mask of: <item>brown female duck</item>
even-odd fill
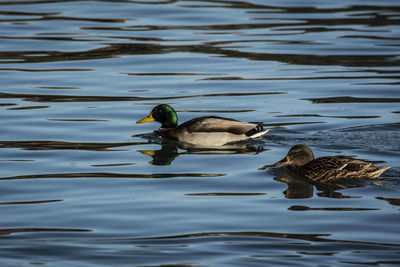
[[[313,153],[309,147],[299,144],[292,147],[283,159],[273,165],[274,166],[279,166],[291,163],[288,167],[290,171],[297,175],[313,181],[322,183],[341,180],[354,179],[371,179],[378,178],[386,169],[390,168],[389,166],[375,167],[373,162],[357,159],[347,156],[330,156],[320,157],[315,159]]]

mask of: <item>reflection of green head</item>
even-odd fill
[[[173,143],[169,144],[170,143],[163,143],[161,149],[156,151],[144,150],[139,151],[143,154],[150,156],[154,159],[148,163],[155,165],[170,165],[176,157],[180,156],[179,155],[177,146]]]
[[[178,118],[176,113],[174,109],[170,106],[166,104],[161,104],[157,106],[152,110],[151,114],[155,121],[159,122],[162,124],[161,128],[174,128],[178,126]]]

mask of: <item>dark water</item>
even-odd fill
[[[0,262],[2,266],[158,266],[162,265],[189,266],[362,266],[367,265],[394,266],[400,264],[400,104],[400,3],[395,1],[248,1],[19,1],[0,1],[0,118]],[[220,150],[184,147],[160,140],[149,134],[159,126],[154,123],[138,125],[134,122],[145,116],[157,103],[170,103],[177,109],[181,122],[197,116],[212,114],[249,121],[260,121],[272,130],[263,139]],[[385,162],[393,168],[385,172],[381,181],[341,190],[322,189],[299,180],[276,176],[270,169],[259,170],[262,166],[276,162],[296,143],[308,144],[317,156],[341,154]]]

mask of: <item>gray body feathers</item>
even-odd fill
[[[159,128],[159,135],[172,139],[181,141],[200,146],[220,146],[231,142],[235,142],[251,138],[255,138],[264,134],[268,131],[263,129],[259,124],[246,122],[230,119],[214,116],[205,116],[196,118],[183,123],[175,128]],[[246,135],[250,132],[251,135]]]

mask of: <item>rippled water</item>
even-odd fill
[[[392,266],[400,264],[399,219],[400,157],[400,4],[396,1],[261,1],[33,1],[0,1],[0,115],[2,123],[0,130],[0,262],[2,266],[157,266],[161,265],[210,266],[261,266],[272,265],[295,266],[346,266],[373,265]],[[248,121],[259,121],[272,130],[263,138],[224,149],[200,149],[160,140],[150,133],[160,125],[153,123],[138,125],[134,122],[146,116],[157,103],[170,103],[178,111],[180,122],[202,115],[217,115]],[[299,180],[276,176],[273,170],[260,167],[279,161],[295,143],[308,144],[317,156],[340,154],[384,162],[391,166],[380,181],[340,190],[320,188]]]

